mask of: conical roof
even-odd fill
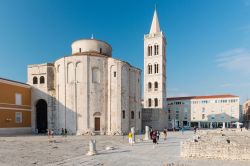
[[[155,9],[153,18],[150,30],[150,34],[152,34],[157,33],[161,31],[160,29],[160,25],[158,19],[157,13],[156,9]]]

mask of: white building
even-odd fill
[[[99,40],[91,39],[83,39],[72,42],[72,55],[63,57],[57,60],[53,63],[37,64],[28,66],[28,82],[32,87],[32,127],[34,131],[44,132],[48,127],[58,131],[65,127],[69,133],[80,134],[94,133],[107,134],[118,134],[127,133],[133,126],[137,131],[141,130],[141,70],[132,66],[126,62],[112,58],[112,47],[107,43]]]
[[[144,97],[143,106],[144,104],[143,113],[143,126],[149,126],[155,129],[162,129],[167,127],[167,117],[166,100],[165,102],[166,94],[166,44],[167,44],[165,36],[163,32],[161,31],[159,22],[158,20],[157,11],[155,10],[149,34],[144,35]]]
[[[239,121],[240,114],[239,113],[239,96],[229,95],[224,95],[201,96],[179,97],[167,98],[168,106],[168,113],[169,128],[176,127],[191,126],[195,126],[203,128],[222,127],[230,127],[232,123]]]

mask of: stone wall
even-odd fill
[[[157,108],[143,108],[142,111],[142,129],[144,129],[146,125],[147,126],[151,127],[153,129],[162,130],[169,127],[168,126],[167,112],[161,109]]]
[[[239,128],[239,130],[209,131],[202,131],[195,135],[193,139],[181,143],[181,155],[182,157],[191,158],[211,158],[215,159],[234,160],[250,160],[250,132],[245,130],[241,131]]]

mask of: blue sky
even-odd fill
[[[124,60],[139,68],[143,69],[143,36],[149,32],[155,3],[157,4],[158,15],[161,27],[166,35],[168,44],[167,49],[167,86],[168,96],[207,95],[214,94],[229,93],[239,95],[243,101],[250,97],[250,0],[125,0],[104,0],[69,0],[65,1],[59,0],[0,0],[0,77],[26,82],[27,78],[27,65],[48,62],[52,62],[61,57],[66,55],[70,55],[71,50],[70,46],[73,41],[82,38],[90,38],[92,33],[98,39],[106,41],[112,45],[113,49],[113,57]]]

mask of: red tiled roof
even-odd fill
[[[205,99],[220,98],[227,98],[236,97],[240,97],[238,96],[237,96],[229,94],[223,94],[221,95],[217,95],[203,96],[194,96],[180,97],[168,97],[167,100],[183,100],[198,99]]]

